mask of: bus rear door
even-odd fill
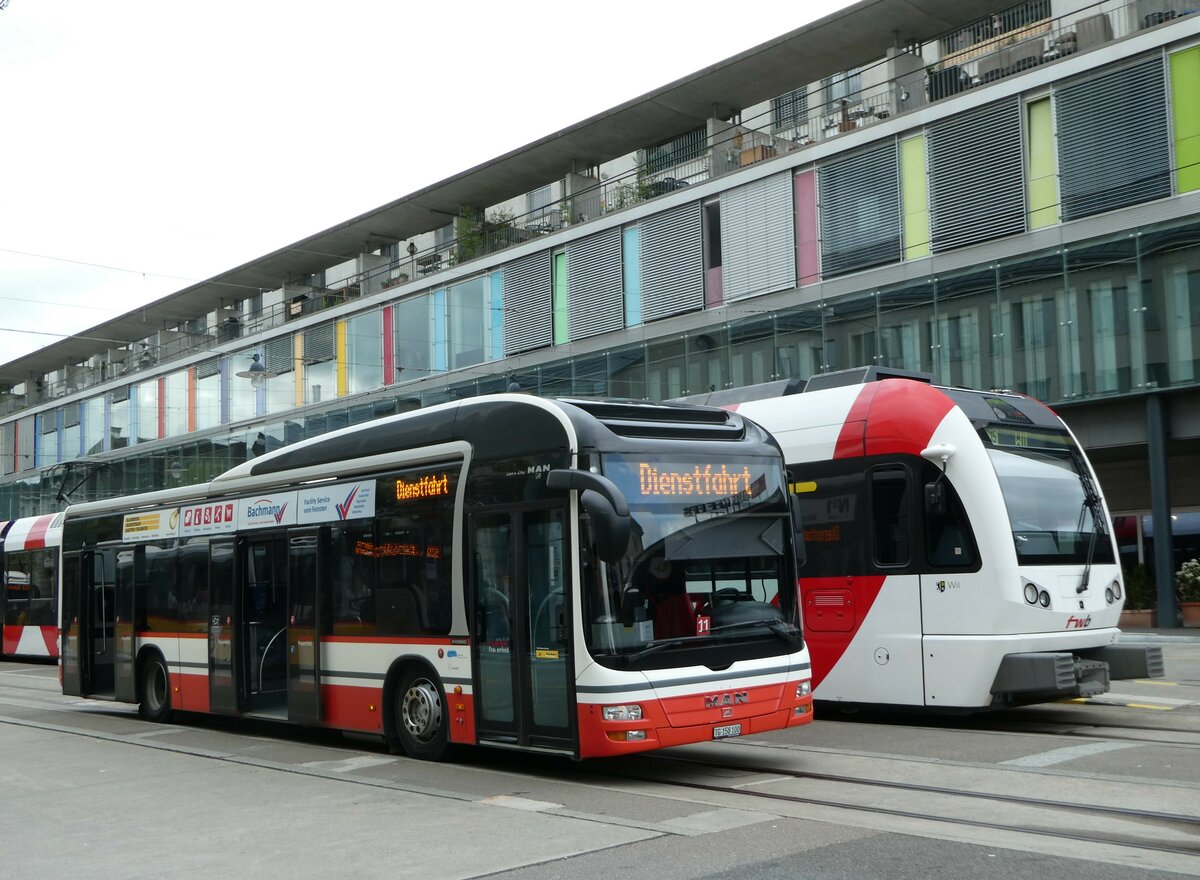
[[[300,723],[317,723],[321,717],[320,682],[320,634],[323,616],[319,605],[323,584],[323,564],[327,555],[321,547],[326,542],[322,533],[329,530],[306,529],[289,531],[288,547],[287,694],[288,720]]]
[[[240,708],[235,674],[235,643],[237,639],[235,621],[235,542],[231,540],[215,541],[210,544],[209,573],[209,613],[208,642],[210,711],[219,714],[236,714]]]

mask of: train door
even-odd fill
[[[918,494],[910,467],[902,461],[886,461],[871,467],[867,473],[870,551],[869,570],[873,570],[876,593],[870,602],[864,594],[871,589],[867,578],[861,579],[863,606],[869,608],[840,669],[839,686],[852,693],[858,702],[916,704],[923,703],[922,670],[922,631],[921,626]]]
[[[568,563],[567,510],[560,506],[543,506],[473,514],[469,519],[474,605],[474,660],[477,728],[480,740],[559,749],[574,749],[575,736],[572,695],[571,595]]]
[[[235,656],[238,641],[235,616],[237,588],[235,574],[235,544],[233,540],[214,541],[210,545],[208,580],[209,586],[209,603],[208,650],[210,711],[220,714],[236,714],[239,709]]]
[[[323,564],[327,555],[322,548],[322,532],[316,529],[292,530],[288,535],[287,578],[288,605],[287,630],[287,703],[289,720],[302,723],[317,723],[321,717],[320,682],[320,632],[324,621],[321,606],[323,587]]]
[[[236,596],[238,607],[234,617],[237,633],[234,644],[238,667],[235,678],[241,681],[242,703],[247,713],[264,714],[283,719],[287,717],[287,604],[286,578],[287,562],[285,541],[282,537],[254,537],[242,542]]]

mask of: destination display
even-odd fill
[[[704,464],[651,463],[643,461],[638,463],[638,487],[642,496],[700,496],[725,497],[756,494],[755,478],[748,465],[739,466]],[[758,479],[757,489],[760,493],[765,486],[765,480]]]

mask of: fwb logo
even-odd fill
[[[1072,615],[1068,618],[1065,629],[1073,629],[1087,628],[1092,623],[1092,618],[1090,614],[1085,618],[1078,618]]]

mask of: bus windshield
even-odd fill
[[[1018,559],[1025,564],[1059,564],[1113,561],[1111,541],[1106,520],[1093,517],[1093,509],[1100,509],[1090,479],[1084,474],[1082,457],[1068,434],[1043,430],[1019,430],[984,429],[983,436],[1004,497]]]
[[[710,651],[715,643],[768,643],[779,654],[795,649],[795,591],[780,586],[795,583],[793,550],[783,468],[779,460],[764,457],[729,461],[708,457],[610,453],[601,457],[604,474],[616,483],[629,502],[633,525],[628,552],[620,562],[595,566],[593,588],[585,590],[585,620],[590,622],[589,647],[594,656],[619,658],[624,665],[637,665],[662,651],[700,646]]]

